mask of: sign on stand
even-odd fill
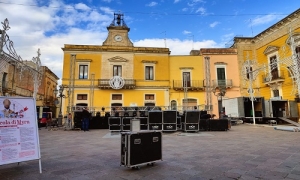
[[[40,149],[39,140],[37,119],[36,106],[34,98],[11,97],[0,97],[0,165],[23,162],[33,160],[39,160],[39,167],[40,173],[42,173]]]

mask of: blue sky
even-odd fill
[[[107,35],[107,31],[106,27],[113,21],[113,12],[120,12],[124,14],[126,24],[130,27],[129,37],[130,37],[135,46],[165,47],[164,39],[166,39],[167,46],[171,51],[171,55],[188,55],[191,49],[195,49],[215,47],[224,47],[231,42],[234,36],[243,36],[247,37],[256,35],[299,8],[299,0],[290,0],[286,1],[276,0],[155,0],[153,1],[143,0],[35,0],[0,0],[0,21],[3,22],[5,18],[8,18],[11,29],[7,32],[11,39],[18,54],[25,60],[29,60],[36,55],[36,50],[40,47],[42,64],[48,66],[59,77],[61,77],[63,56],[61,48],[66,44],[82,44],[101,45]]]

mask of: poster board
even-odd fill
[[[40,148],[39,141],[38,128],[36,108],[35,99],[26,97],[27,98],[19,97],[4,97],[0,96],[0,165],[23,162],[24,161],[39,160],[40,172],[41,174]]]

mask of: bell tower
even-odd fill
[[[124,15],[119,13],[114,13],[114,18],[112,22],[107,28],[108,32],[108,36],[106,40],[103,42],[103,46],[124,46],[133,47],[133,43],[130,40],[128,36],[128,32],[130,31],[130,28],[128,28],[124,20]]]

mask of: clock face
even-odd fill
[[[115,41],[122,41],[122,36],[118,35],[117,35],[114,37]]]

